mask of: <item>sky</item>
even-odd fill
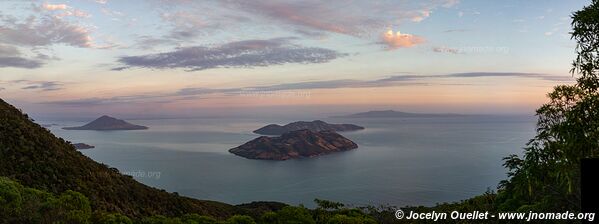
[[[174,116],[260,115],[313,113],[340,114],[370,110],[391,109],[413,112],[426,112],[480,114],[533,114],[535,109],[546,101],[545,95],[556,85],[573,83],[575,79],[569,72],[576,45],[570,38],[571,13],[582,8],[589,1],[457,0],[331,0],[327,1],[307,0],[220,0],[102,0],[56,1],[0,0],[0,98],[38,116],[90,116],[108,114],[131,117]]]

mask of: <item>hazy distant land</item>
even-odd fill
[[[333,117],[346,118],[383,118],[404,117],[452,117],[469,116],[464,114],[444,113],[414,113],[398,111],[390,110],[383,110],[379,111],[371,111],[352,114],[348,115],[336,116]]]

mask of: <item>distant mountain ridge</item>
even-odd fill
[[[337,133],[332,131],[326,131],[316,132],[309,130],[298,130],[285,133],[278,137],[261,136],[242,145],[229,150],[233,154],[251,159],[272,160],[285,160],[299,158],[313,157],[326,154],[351,150],[357,148],[357,144]]]
[[[336,116],[334,117],[351,118],[372,118],[395,117],[449,117],[464,116],[468,116],[463,114],[445,113],[441,113],[437,114],[433,113],[414,113],[406,112],[391,110],[382,110],[378,111],[371,111],[352,114],[348,115]]]
[[[316,132],[323,131],[333,131],[337,132],[346,131],[362,130],[365,128],[360,126],[351,124],[330,124],[320,120],[316,120],[312,121],[300,121],[287,124],[283,126],[276,124],[271,124],[263,127],[252,132],[257,134],[270,135],[280,135],[288,132],[307,129],[308,130]]]
[[[148,127],[139,125],[135,125],[120,119],[115,118],[105,115],[102,116],[87,124],[79,127],[65,127],[62,129],[69,130],[101,130],[99,131],[106,130],[141,130],[148,129]]]

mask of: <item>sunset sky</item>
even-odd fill
[[[415,112],[530,114],[545,101],[545,95],[553,85],[571,83],[574,79],[569,72],[576,44],[569,37],[571,12],[581,9],[589,1],[522,1],[426,0],[420,1],[378,0],[292,0],[286,1],[252,0],[193,1],[189,0],[104,0],[48,1],[2,0],[0,4],[0,98],[40,116],[91,116],[99,114],[112,114],[126,116],[194,116],[273,112],[290,113],[315,112],[335,114],[375,109],[391,109]]]

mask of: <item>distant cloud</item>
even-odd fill
[[[229,10],[224,9],[219,3],[221,1],[168,1],[168,3],[159,4],[160,18],[170,30],[166,33],[156,38],[169,39],[179,42],[182,40],[189,42],[193,42],[196,38],[220,31],[224,28],[231,29],[244,29],[238,25],[252,21],[252,19],[238,13],[233,13]],[[165,4],[169,4],[169,7],[161,7]],[[175,7],[180,3],[182,7]]]
[[[416,22],[420,22],[429,17],[431,13],[431,11],[429,10],[422,10],[417,12],[416,12],[414,16],[411,17],[411,21]]]
[[[293,25],[302,28],[358,36],[368,36],[374,32],[379,32],[387,26],[396,24],[397,21],[406,20],[415,22],[419,22],[430,16],[432,10],[439,7],[452,7],[460,2],[453,0],[425,0],[414,3],[405,1],[385,0],[374,3],[365,1],[363,2],[351,2],[336,0],[325,1],[315,0],[280,1],[260,0],[248,1],[242,0],[219,1],[220,3],[228,7],[247,13],[257,15],[283,23]]]
[[[22,79],[22,80],[0,81],[0,83],[4,83],[6,85],[11,86],[15,86],[18,88],[25,90],[32,90],[49,91],[60,90],[64,84],[64,83],[56,81],[42,81],[28,80]]]
[[[208,98],[212,95],[219,97],[241,95],[248,92],[256,92],[285,91],[315,89],[365,88],[404,86],[448,85],[471,85],[464,82],[465,79],[476,78],[524,78],[560,82],[573,81],[573,78],[569,76],[558,76],[546,74],[534,73],[500,72],[472,72],[468,73],[457,73],[442,75],[429,75],[407,74],[396,75],[385,78],[370,80],[341,79],[305,82],[289,83],[261,86],[251,86],[236,88],[226,88],[216,89],[199,87],[201,88],[183,88],[171,93],[161,93],[137,95],[119,96],[104,98],[90,98],[45,102],[42,104],[51,104],[63,106],[72,106],[79,107],[103,105],[108,104],[131,103],[156,102],[169,102],[200,97],[204,98]],[[452,79],[460,79],[460,83],[449,83],[435,84],[433,80],[449,80]]]
[[[90,31],[84,27],[53,16],[43,16],[41,17],[29,17],[25,22],[20,22],[14,18],[4,19],[4,23],[0,23],[0,42],[8,44],[12,44],[24,46],[45,46],[55,44],[64,44],[79,47],[89,48],[93,46],[92,39],[90,35]]]
[[[469,73],[456,73],[448,75],[448,77],[461,78],[466,78],[489,77],[508,77],[525,78],[529,78],[550,81],[570,81],[575,80],[570,76],[558,76],[546,74],[536,73],[528,73],[506,72],[471,72]]]
[[[546,36],[551,36],[556,33],[560,30],[560,25],[562,24],[557,23],[559,24],[555,24],[553,28],[550,31],[544,32],[545,37]]]
[[[40,104],[48,104],[64,106],[83,107],[93,106],[98,105],[109,103],[109,98],[104,99],[96,98],[86,98],[84,99],[76,99],[72,100],[56,101],[43,102]]]
[[[249,40],[232,42],[213,47],[206,47],[200,46],[179,48],[173,51],[169,52],[136,56],[126,56],[122,57],[117,61],[124,65],[112,70],[122,70],[127,68],[136,67],[159,69],[170,69],[183,68],[191,71],[218,68],[245,68],[260,67],[293,63],[307,64],[310,63],[324,63],[346,55],[332,50],[314,47],[303,47],[290,43],[290,38],[274,38],[276,39],[258,40]]]
[[[51,91],[58,90],[62,89],[62,85],[64,84],[58,82],[52,81],[33,82],[29,81],[31,83],[21,89],[41,90],[44,91]]]
[[[12,67],[21,68],[32,69],[41,67],[43,64],[41,61],[37,60],[29,59],[21,57],[4,57],[0,56],[0,67]]]
[[[0,67],[11,67],[33,69],[42,67],[47,60],[57,60],[59,57],[52,56],[53,50],[49,47],[59,44],[85,48],[90,48],[95,47],[91,37],[89,28],[78,23],[76,19],[64,17],[90,17],[87,13],[64,4],[57,4],[43,3],[41,4],[31,4],[29,8],[34,13],[31,15],[24,14],[22,15],[0,14]]]
[[[88,13],[84,11],[76,9],[71,9],[73,10],[69,10],[57,15],[57,17],[61,17],[70,16],[80,17],[85,18],[90,17],[92,16]]]
[[[223,4],[234,7],[238,10],[272,19],[279,22],[294,25],[306,29],[318,30],[351,35],[358,35],[366,33],[367,26],[366,19],[373,25],[380,25],[382,21],[376,21],[354,11],[354,7],[350,4],[344,3],[345,7],[341,8],[335,1],[316,1],[312,0],[304,1],[271,1],[259,0],[255,1],[233,0]]]
[[[406,22],[420,22],[430,17],[433,11],[441,7],[449,8],[459,4],[458,0],[432,0],[410,1],[382,0],[373,2],[369,1],[358,1],[332,0],[327,1],[315,0],[293,0],[287,1],[255,0],[200,1],[178,0],[153,0],[156,6],[163,14],[162,19],[173,26],[171,34],[163,37],[155,37],[159,39],[177,38],[191,41],[195,40],[199,35],[220,30],[225,27],[229,29],[245,29],[243,25],[251,23],[270,28],[278,26],[284,30],[293,30],[305,37],[317,39],[321,39],[330,34],[338,34],[356,37],[373,42],[387,44],[386,49],[394,49],[411,46],[420,43],[425,38],[418,36],[402,36],[398,38],[381,41],[381,34],[389,27],[399,26]]]
[[[20,53],[16,46],[4,45],[0,44],[0,57],[5,56],[13,56],[20,55]]]
[[[159,38],[143,35],[145,36],[140,36],[136,38],[135,43],[131,47],[136,48],[144,50],[149,50],[159,46],[166,46],[171,45],[178,46],[181,42],[174,39],[165,37],[161,38]]]
[[[39,60],[39,56],[38,59],[28,59],[23,57],[20,51],[16,47],[8,45],[0,45],[0,67],[8,67],[25,68],[29,69],[38,68],[42,66],[43,62]]]
[[[104,7],[100,10],[104,15],[111,17],[120,17],[125,15],[124,13],[116,10],[112,10]]]
[[[65,4],[53,4],[43,3],[41,7],[46,10],[54,11],[55,10],[65,10],[69,7]]]
[[[447,8],[452,7],[456,5],[461,1],[459,0],[443,0],[445,1],[441,1],[442,6]]]
[[[410,34],[403,34],[398,31],[394,34],[393,30],[389,30],[384,34],[382,35],[381,39],[382,39],[380,43],[387,46],[385,47],[388,49],[392,49],[407,48],[412,47],[425,42],[425,39],[422,37]]]
[[[200,34],[204,30],[209,27],[217,27],[217,24],[207,22],[204,18],[204,14],[198,14],[197,12],[185,11],[179,11],[171,13],[162,13],[161,16],[162,19],[171,23],[175,27],[171,32],[170,37],[177,39],[183,39],[192,38]]]
[[[41,9],[49,11],[60,11],[60,13],[54,15],[59,18],[60,18],[68,16],[83,17],[83,18],[88,17],[92,16],[91,15],[84,11],[77,9],[76,9],[65,4],[53,4],[43,3],[40,7]]]
[[[407,74],[396,75],[385,78],[372,80],[365,80],[343,79],[323,81],[304,82],[273,85],[269,86],[247,87],[243,89],[261,90],[265,91],[272,90],[286,90],[311,89],[351,88],[382,87],[408,85],[427,85],[432,84],[431,80],[438,79],[472,78],[483,78],[487,77],[502,78],[508,77],[517,78],[526,78],[550,81],[573,81],[572,77],[568,76],[558,76],[546,74],[534,73],[500,72],[471,72],[469,73],[457,73],[442,75],[429,75]]]
[[[471,29],[451,29],[443,31],[443,32],[447,33],[462,32],[468,32],[473,30]]]
[[[327,35],[326,33],[319,31],[315,31],[303,29],[296,29],[295,32],[305,37],[318,39],[322,39],[326,37]]]

